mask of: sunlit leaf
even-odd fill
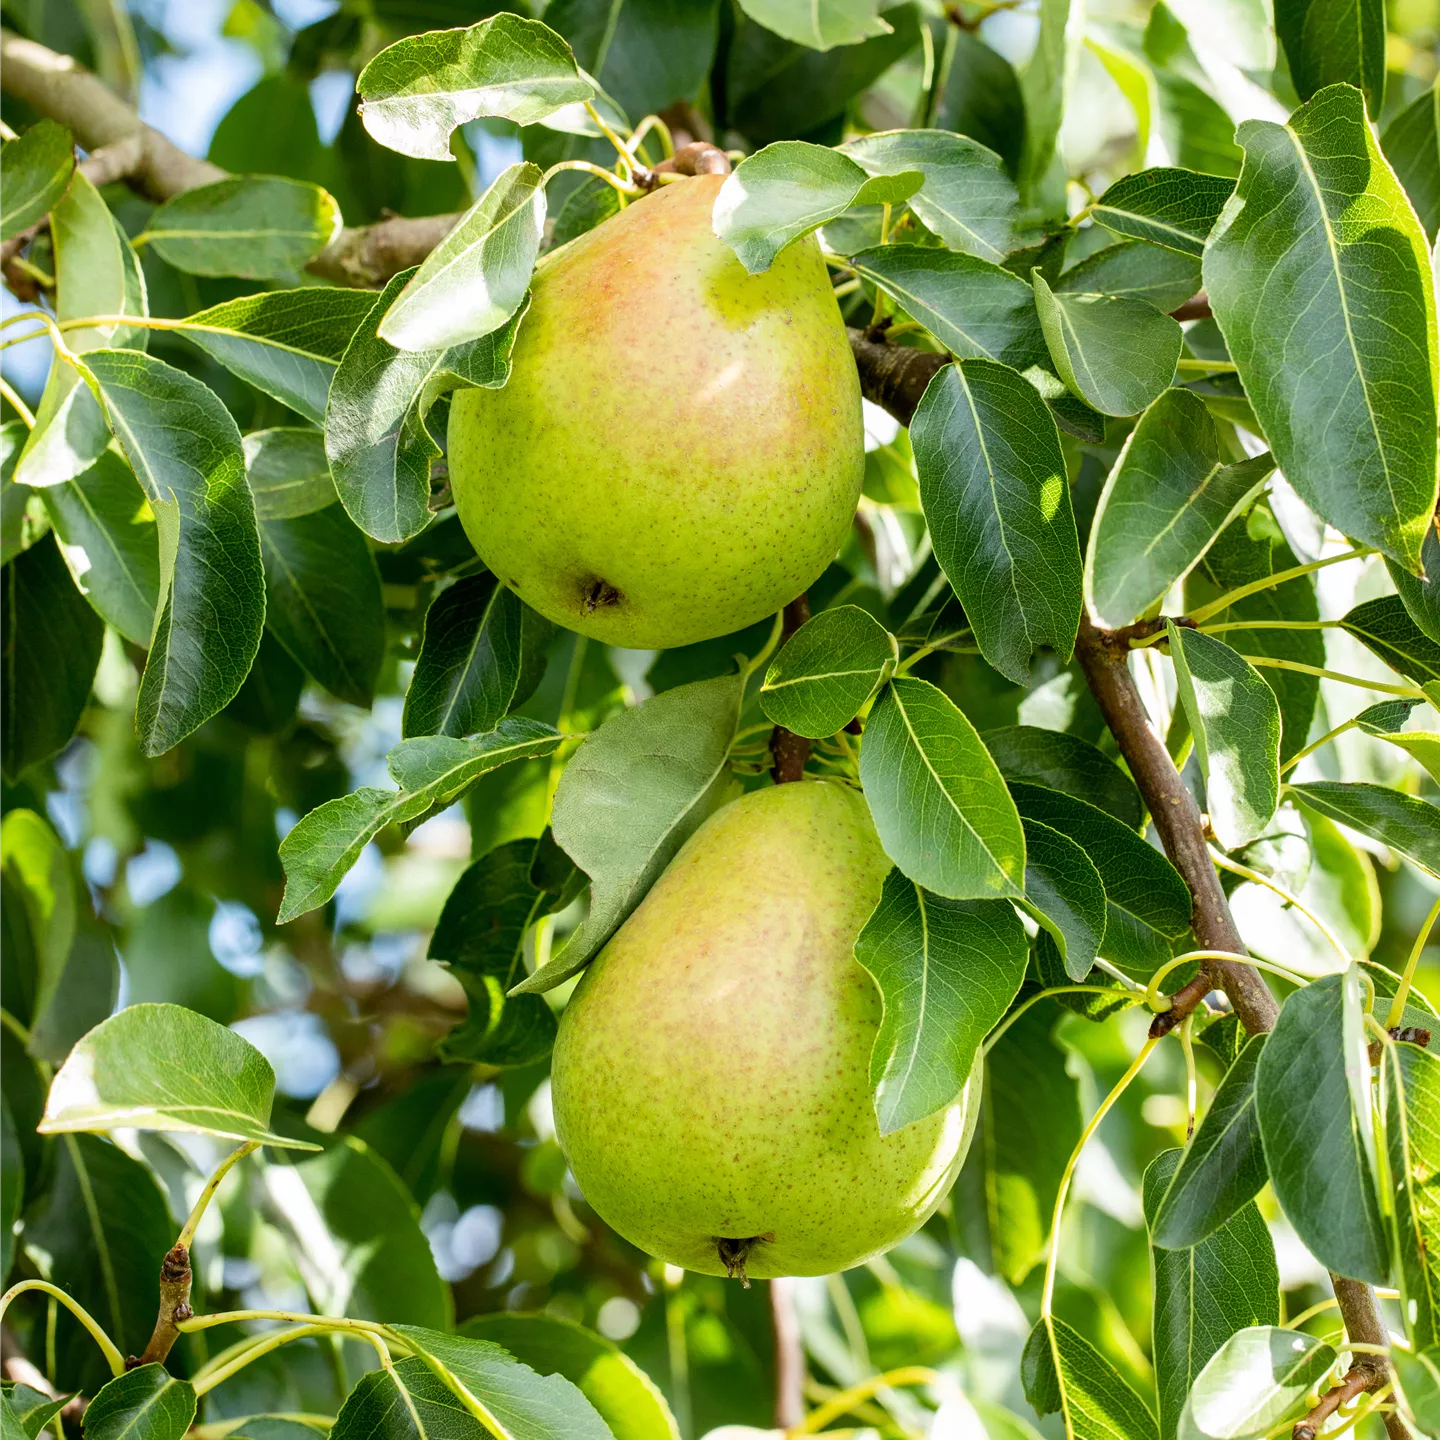
[[[1179,1440],[1258,1440],[1304,1414],[1309,1407],[1308,1396],[1337,1359],[1334,1349],[1314,1335],[1267,1325],[1240,1329],[1211,1357],[1197,1378],[1177,1425]]]
[[[1317,781],[1287,786],[1289,792],[1312,810],[1394,849],[1430,872],[1440,876],[1440,811],[1434,804],[1377,784]]]
[[[856,44],[869,37],[891,33],[892,27],[876,13],[876,0],[745,0],[743,8],[755,21],[788,40],[818,51],[826,51],[836,46]]]
[[[0,174],[3,178],[3,197],[0,201],[0,240],[8,240],[35,224],[47,214],[65,192],[75,166],[74,144],[69,131],[52,120],[42,118],[16,139],[6,141],[0,154]]]
[[[1390,1181],[1394,1189],[1396,1276],[1406,1331],[1418,1352],[1440,1344],[1440,1180],[1440,1056],[1412,1043],[1401,1042],[1386,1048],[1382,1058],[1387,1099],[1385,1129]]]

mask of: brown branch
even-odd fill
[[[866,399],[886,410],[903,424],[908,426],[927,387],[936,372],[952,359],[947,355],[889,343],[883,339],[872,338],[866,331],[851,327],[847,332],[860,376],[862,393]]]
[[[775,784],[789,783],[801,780],[811,752],[811,741],[777,725],[771,735],[772,774]],[[781,640],[782,646],[811,617],[807,593],[803,593],[784,607]]]
[[[189,1303],[193,1278],[189,1251],[185,1245],[177,1244],[165,1256],[161,1266],[159,1285],[160,1295],[158,1315],[153,1332],[141,1357],[127,1357],[127,1369],[151,1363],[163,1364],[180,1333],[176,1323],[191,1318],[193,1311]]]

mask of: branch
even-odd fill
[[[802,1339],[794,1299],[794,1280],[786,1276],[770,1280],[769,1284],[775,1355],[775,1380],[774,1421],[777,1428],[787,1431],[803,1422],[805,1412],[804,1393],[806,1366]]]
[[[134,109],[73,59],[0,27],[0,87],[40,114],[66,126],[90,157],[80,166],[97,186],[124,180],[152,200],[162,201],[184,191],[227,178],[227,172],[205,160],[190,156],[158,131],[145,124]],[[458,214],[409,219],[395,216],[372,225],[347,228],[306,268],[318,277],[350,288],[378,288],[398,272],[422,261],[459,219]]]
[[[182,1243],[175,1246],[165,1255],[160,1272],[160,1301],[155,1327],[142,1355],[127,1361],[127,1369],[150,1363],[163,1364],[180,1333],[177,1323],[191,1318],[194,1313],[189,1303],[193,1276],[188,1248]]]
[[[802,780],[805,766],[811,754],[811,741],[777,725],[771,734],[770,747],[773,761],[772,774],[776,785]],[[807,593],[803,593],[784,607],[780,642],[781,646],[811,617]]]

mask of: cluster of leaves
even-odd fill
[[[90,183],[63,125],[20,111],[5,151],[0,240],[47,222],[20,262],[57,355],[37,407],[3,427],[5,1022],[4,1271],[57,1286],[137,1355],[153,1321],[156,1268],[214,1155],[203,1139],[322,1147],[312,1159],[248,1158],[221,1190],[217,1274],[196,1276],[204,1314],[168,1359],[112,1378],[76,1316],[9,1317],[60,1388],[86,1390],[96,1440],[179,1440],[198,1407],[255,1440],[285,1429],[647,1438],[767,1416],[774,1339],[748,1299],[662,1274],[584,1214],[544,1118],[543,1079],[562,997],[698,825],[762,773],[772,726],[815,741],[812,774],[862,788],[893,870],[855,950],[886,1006],[870,1067],[878,1126],[888,1134],[951,1103],[985,1047],[982,1133],[950,1204],[886,1263],[812,1293],[803,1328],[811,1366],[897,1435],[933,1422],[930,1408],[864,1382],[891,1361],[938,1360],[929,1398],[992,1435],[1024,1433],[1019,1393],[1074,1435],[1260,1437],[1301,1416],[1350,1355],[1328,1317],[1284,1326],[1270,1217],[1335,1274],[1398,1289],[1395,1403],[1421,1433],[1439,1433],[1439,1079],[1404,919],[1384,949],[1373,854],[1410,910],[1439,874],[1440,541],[1435,528],[1437,332],[1432,244],[1440,214],[1436,92],[1385,70],[1385,16],[1374,0],[1346,0],[1342,26],[1295,0],[1260,3],[1154,5],[1142,27],[1085,22],[1068,0],[1042,0],[1034,52],[1017,74],[986,11],[831,0],[660,8],[569,0],[483,19],[372,0],[317,23],[222,123],[210,158],[239,174],[150,204]],[[662,153],[661,110],[745,153],[715,205],[715,232],[752,274],[817,230],[853,325],[946,356],[904,432],[871,452],[857,532],[810,593],[814,617],[777,648],[769,625],[632,662],[551,627],[475,561],[447,499],[442,422],[453,390],[504,385],[538,256],[611,216]],[[1215,1093],[1185,1147],[1158,1147],[1124,1043],[1139,1004],[1194,974],[1191,890],[1147,835],[1145,804],[1071,657],[1087,624],[1133,637],[1150,704],[1203,807],[1246,943],[1280,972],[1285,1005],[1268,1038],[1204,1010],[1188,1025]],[[271,1112],[274,1072],[226,1023],[312,990],[345,1061],[313,1109]],[[1083,1240],[1061,1246],[1060,1218],[1084,1132],[1078,1071],[1108,1087],[1141,1200],[1129,1230],[1091,1202]],[[500,1263],[451,1302],[414,1206],[460,1194],[506,1210],[523,1294]],[[390,208],[464,210],[431,254],[375,291],[315,283],[353,230]],[[67,839],[164,840],[184,854],[185,887],[138,912],[87,848],[83,886]],[[209,895],[246,903],[288,968],[248,993],[208,957]],[[348,940],[412,932],[450,975],[357,989],[343,973]],[[1131,107],[1120,144],[1066,169],[1081,60]],[[1008,1304],[997,1384],[949,1292],[961,1272]],[[333,146],[320,145],[304,81],[334,62],[356,69],[358,105]],[[587,1321],[615,1297],[644,1312],[629,1353],[559,1317],[515,1314],[548,1297]],[[459,1116],[475,1080],[523,1118],[495,1141]],[[401,870],[458,805],[469,817],[468,853]],[[5,1397],[6,1439],[51,1421],[54,1401],[17,1385]],[[481,138],[510,137],[516,160],[467,197]],[[64,48],[60,9],[5,3],[14,23]],[[99,777],[65,780],[85,752]]]

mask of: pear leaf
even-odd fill
[[[579,71],[569,45],[544,23],[503,12],[472,26],[408,36],[380,51],[362,70],[357,81],[362,122],[372,138],[388,148],[419,159],[451,161],[450,136],[456,128],[480,117],[494,116],[525,126],[541,121],[568,105],[586,102],[595,95],[595,85]]]
[[[856,715],[878,685],[888,678],[899,658],[897,641],[876,621],[858,606],[846,605],[822,611],[799,628],[771,663],[760,692],[759,705],[767,718],[799,735],[818,740],[838,732]]]
[[[182,1440],[196,1416],[197,1394],[189,1382],[171,1377],[160,1363],[150,1363],[127,1371],[102,1387],[87,1406],[84,1431],[87,1440]]]
[[[17,138],[5,142],[0,154],[0,172],[3,176],[3,195],[0,199],[0,241],[11,239],[42,219],[65,193],[75,167],[74,145],[69,131],[52,120],[41,119]]]
[[[816,51],[827,51],[837,46],[854,45],[872,37],[891,34],[893,27],[876,13],[878,0],[743,0],[742,9],[756,22],[785,39]]]
[[[1118,234],[1195,257],[1203,256],[1206,240],[1235,187],[1234,180],[1178,168],[1159,167],[1127,175],[1108,188],[1090,209],[1093,217],[1100,224]]]
[[[267,1059],[238,1034],[195,1012],[172,1004],[138,1004],[125,1008],[90,1031],[75,1046],[53,1080],[38,1129],[45,1134],[102,1133],[124,1128],[205,1133],[231,1139],[305,1149],[319,1148],[277,1135],[268,1127],[276,1077]]]

